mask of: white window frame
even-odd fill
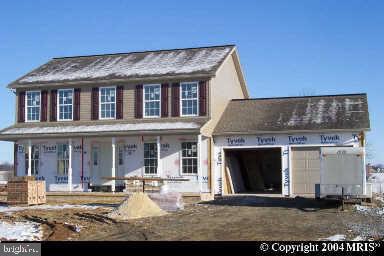
[[[67,150],[69,151],[69,145],[68,143],[58,143],[57,146],[57,151],[56,156],[57,160],[56,162],[57,168],[56,172],[57,176],[59,176],[63,177],[68,176],[69,162],[69,152],[68,153],[68,158],[59,158],[59,151],[60,145],[67,145]],[[64,161],[64,172],[63,174],[59,174],[59,161]]]
[[[74,103],[74,89],[72,88],[68,88],[70,89],[59,89],[57,92],[57,112],[56,110],[57,120],[60,121],[73,121]],[[67,106],[72,105],[71,118],[69,119],[60,119],[60,91],[71,91],[72,93],[72,104],[64,104],[61,106]]]
[[[190,82],[181,82],[180,85],[180,89],[179,96],[180,100],[179,104],[180,114],[181,117],[192,117],[199,116],[199,82],[197,81],[192,81]],[[183,103],[182,92],[182,85],[185,84],[196,84],[197,92],[197,99],[196,97],[197,105],[197,110],[196,114],[183,114],[182,101]],[[194,100],[194,98],[190,99],[184,99],[187,100]]]
[[[117,86],[107,86],[105,87],[99,87],[99,119],[102,120],[111,120],[116,119],[116,112],[117,108],[116,104],[117,100]],[[115,98],[114,102],[103,103],[105,104],[109,104],[114,103],[115,108],[114,112],[114,116],[112,117],[102,117],[101,114],[101,108],[102,104],[101,99],[101,93],[102,89],[109,89],[112,88],[115,90]]]
[[[157,118],[161,117],[161,84],[146,84],[144,85],[143,86],[143,117],[146,118]],[[149,100],[149,102],[152,102],[159,101],[159,115],[149,116],[146,115],[145,106],[146,101],[145,98],[145,88],[148,87],[155,87],[153,86],[159,87],[159,100]]]
[[[41,120],[41,91],[39,90],[35,90],[31,91],[26,91],[25,94],[25,122],[40,122]],[[35,93],[38,92],[39,94],[39,119],[37,120],[28,120],[28,93]],[[35,106],[30,106],[33,107],[37,107]]]
[[[199,153],[198,142],[196,141],[184,141],[180,143],[180,174],[183,176],[197,176],[199,171],[198,169],[199,167]],[[196,158],[197,160],[196,168],[197,167],[196,173],[185,173],[183,170],[183,159],[194,159]],[[182,143],[196,143],[196,157],[183,157],[183,152]]]
[[[157,143],[152,141],[147,141],[143,143],[143,176],[159,176],[158,170],[159,168],[159,160],[157,156],[158,156],[158,152],[156,152],[156,154],[155,158],[146,158],[149,159],[156,159],[157,164],[156,168],[156,172],[154,173],[146,173],[145,170],[145,152],[145,148],[144,144],[154,144],[155,146],[156,151],[158,150],[157,147]]]
[[[40,146],[38,145],[32,145],[31,148],[31,175],[34,176],[38,176],[40,171],[40,159],[41,155]],[[28,174],[28,170],[29,154],[28,152],[25,152],[25,172],[26,176]],[[34,154],[37,150],[38,154],[38,158],[35,158],[36,155]]]

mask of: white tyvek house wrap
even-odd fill
[[[222,178],[223,150],[226,148],[245,148],[280,147],[282,154],[282,195],[291,195],[290,187],[291,165],[290,159],[291,147],[306,146],[359,146],[358,136],[359,132],[355,132],[323,133],[302,133],[280,134],[239,135],[235,136],[215,136],[214,155],[214,159],[212,167],[214,174],[214,190],[215,194],[222,194]]]
[[[181,169],[181,142],[186,141],[197,142],[197,135],[182,135],[178,136],[161,136],[161,150],[160,171],[159,176],[166,178],[186,178],[190,181],[168,181],[167,183],[170,190],[182,192],[200,192],[200,186],[199,179],[201,179],[201,188],[202,192],[209,192],[208,181],[208,139],[203,139],[201,144],[201,177],[198,175],[183,175]],[[144,173],[144,158],[143,143],[146,142],[156,142],[156,137],[144,137],[144,141],[140,136],[133,136],[129,137],[120,137],[116,138],[116,176],[142,176]],[[66,143],[66,140],[61,140],[50,139],[46,140],[32,140],[32,145],[39,145],[40,150],[39,173],[37,177],[46,179],[47,191],[68,191],[68,186],[64,181],[61,185],[56,183],[57,169],[57,151],[51,152],[44,152],[44,147],[54,146],[58,143]],[[84,141],[84,151],[83,170],[85,178],[94,181],[92,174],[92,145],[108,147],[112,153],[111,138],[86,138]],[[81,144],[81,139],[73,139],[72,142],[74,150],[72,154],[73,184],[73,191],[82,191],[86,189],[86,180],[84,188],[81,185],[81,151],[79,148]],[[17,176],[25,176],[25,155],[24,151],[27,152],[27,141],[20,141],[16,143],[24,146],[20,146],[17,155]],[[118,159],[118,149],[120,145],[123,149],[123,164],[120,165]],[[111,176],[111,167],[103,172],[106,176]],[[107,185],[111,183],[110,181],[105,181],[101,183]],[[116,182],[117,185],[122,182]]]

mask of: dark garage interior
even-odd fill
[[[225,173],[226,179],[229,184],[231,193],[261,193],[265,194],[269,193],[274,194],[281,194],[282,188],[281,163],[281,148],[258,148],[256,149],[230,149],[225,150],[225,160],[226,158]]]

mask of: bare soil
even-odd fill
[[[100,197],[96,198],[82,196],[75,199],[70,197],[48,197],[48,203],[53,204],[69,203],[74,204],[98,205],[103,206],[93,210],[85,209],[43,210],[28,210],[7,215],[0,213],[0,219],[5,219],[13,221],[26,220],[42,223],[44,231],[44,240],[316,240],[338,234],[345,234],[349,240],[359,235],[358,231],[351,228],[351,223],[367,227],[383,226],[382,217],[368,217],[354,210],[351,205],[346,205],[345,211],[341,211],[340,206],[333,201],[318,201],[313,199],[297,198],[276,198],[249,196],[234,196],[220,198],[214,201],[202,203],[187,197],[185,210],[168,214],[164,216],[137,219],[124,222],[114,220],[106,216],[125,198],[119,197]],[[80,231],[75,229],[80,226]]]

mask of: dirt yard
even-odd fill
[[[25,222],[40,223],[43,240],[315,240],[324,239],[336,235],[344,235],[346,239],[372,238],[383,239],[384,229],[383,217],[379,214],[372,214],[366,211],[357,211],[355,206],[348,204],[343,212],[336,203],[302,198],[274,198],[250,196],[235,196],[220,198],[214,201],[202,203],[197,202],[196,199],[186,198],[185,210],[168,214],[164,216],[119,222],[105,216],[122,201],[122,197],[95,198],[89,197],[58,197],[48,197],[48,204],[59,207],[55,209],[22,209],[12,212],[0,211],[0,221],[12,223],[17,222]],[[78,208],[72,208],[66,204],[75,204]]]

